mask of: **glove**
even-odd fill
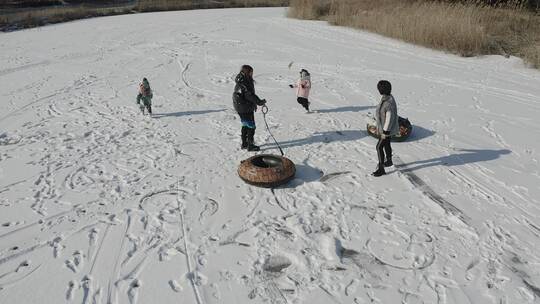
[[[290,88],[294,88],[294,85],[290,84],[289,85]]]
[[[388,131],[383,131],[382,135],[381,133],[381,138],[384,139],[392,137],[390,136],[390,132]]]
[[[267,101],[265,100],[267,99],[262,99],[262,105],[265,105]]]

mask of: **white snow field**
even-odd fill
[[[540,303],[540,72],[526,68],[519,59],[498,56],[463,58],[426,49],[356,30],[330,26],[323,22],[286,19],[284,8],[187,11],[139,14],[84,20],[0,34],[0,303],[304,303],[509,304]],[[257,94],[269,102],[268,124],[287,155],[297,166],[297,176],[290,184],[271,190],[247,185],[237,175],[238,164],[252,154],[240,149],[240,123],[231,101],[234,79],[242,64],[254,66]],[[376,164],[375,139],[367,135],[364,122],[381,97],[375,87],[380,78],[392,81],[399,113],[413,122],[414,132],[407,142],[393,144],[398,169],[390,168],[387,175],[376,179],[370,175]],[[295,81],[301,67],[312,72],[312,114],[306,115],[288,85]],[[148,78],[154,90],[154,117],[142,116],[134,102],[142,76]],[[256,139],[264,153],[279,154],[258,111]]]

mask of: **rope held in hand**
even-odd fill
[[[266,118],[266,114],[267,114],[269,110],[265,103],[262,107],[263,118],[268,132],[273,139],[277,146],[282,156],[284,156],[284,153],[282,149],[277,141],[271,132],[268,124]]]

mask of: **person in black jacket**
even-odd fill
[[[257,106],[261,106],[265,104],[267,100],[261,99],[255,94],[253,75],[253,68],[248,65],[243,65],[240,72],[235,79],[236,84],[234,89],[233,98],[233,102],[234,108],[238,113],[240,117],[242,125],[241,134],[242,143],[241,148],[250,151],[258,151],[261,149],[254,144],[254,136],[256,127],[254,117],[254,113],[257,109]]]

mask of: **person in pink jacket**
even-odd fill
[[[300,104],[309,112],[309,105],[310,103],[308,99],[311,87],[311,83],[310,74],[307,70],[303,69],[300,72],[300,77],[297,82],[296,84],[290,84],[289,86],[292,88],[297,88],[297,102]]]

